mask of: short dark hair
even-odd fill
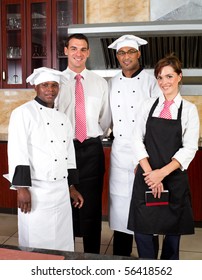
[[[69,43],[69,41],[74,38],[80,40],[85,40],[87,44],[87,48],[89,49],[89,43],[88,39],[85,35],[80,33],[75,33],[77,34],[73,34],[68,37],[65,45],[68,49]]]
[[[159,73],[160,73],[162,68],[166,66],[171,66],[178,75],[182,73],[182,64],[177,56],[173,53],[168,55],[167,55],[163,58],[158,61],[154,68],[154,74],[157,79]]]

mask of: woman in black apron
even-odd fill
[[[146,157],[141,157],[141,150],[137,151],[139,165],[135,177],[134,185],[129,214],[128,228],[134,231],[138,252],[140,258],[156,258],[156,254],[153,239],[153,234],[164,234],[161,259],[179,259],[179,252],[180,236],[184,234],[194,234],[194,224],[191,203],[190,191],[186,169],[195,155],[198,146],[199,126],[199,122],[197,110],[194,104],[182,99],[178,91],[178,85],[182,77],[181,64],[177,57],[171,55],[159,61],[155,68],[155,74],[159,85],[164,95],[156,100],[152,106],[147,105],[148,117],[146,121],[145,134],[143,128],[140,128],[142,134],[139,141],[144,143],[145,149]],[[169,190],[169,204],[153,206],[147,206],[145,202],[145,191],[152,190],[154,196],[160,197],[163,190]],[[166,101],[170,101],[170,111],[165,112],[168,116],[158,117]],[[138,126],[134,138],[138,140]],[[134,142],[134,146],[138,149],[138,143]],[[145,118],[140,113],[140,119]]]

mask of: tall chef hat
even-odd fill
[[[31,84],[32,85],[37,85],[41,83],[50,81],[54,81],[58,83],[67,82],[67,79],[62,72],[57,70],[45,67],[39,67],[41,68],[34,69],[34,71],[31,75],[27,77],[26,82]]]
[[[116,49],[116,51],[123,47],[132,47],[136,49],[137,50],[139,50],[139,46],[144,45],[148,43],[147,41],[143,39],[133,35],[124,35],[122,36],[116,40],[111,44],[107,47],[109,48]]]

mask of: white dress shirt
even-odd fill
[[[181,118],[182,130],[182,146],[173,156],[181,165],[181,170],[187,169],[195,154],[198,149],[199,129],[199,119],[198,112],[196,106],[192,103],[186,100],[181,97],[180,93],[174,98],[174,103],[170,106],[170,110],[172,119],[177,119],[178,110],[180,106],[182,99],[183,101],[182,114]],[[144,101],[140,107],[141,108],[139,114],[137,118],[137,125],[133,132],[133,149],[139,161],[144,158],[149,157],[143,142],[146,131],[146,124],[147,120],[150,110],[156,99],[149,99]],[[160,113],[164,106],[165,99],[163,95],[159,98],[159,102],[155,109],[153,113],[153,117],[159,117]]]
[[[87,127],[87,134],[88,138],[100,136],[105,135],[108,131],[111,121],[111,116],[109,104],[109,98],[107,81],[90,70],[85,69],[80,73],[84,79],[81,79],[82,84],[84,89],[85,100],[85,104]],[[67,68],[64,72],[69,78],[68,84],[62,85],[60,89],[59,95],[55,101],[55,106],[59,111],[63,112],[67,115],[70,120],[75,134],[75,84],[76,80],[75,79],[76,73]]]

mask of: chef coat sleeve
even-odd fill
[[[77,168],[76,167],[76,163],[75,150],[73,142],[73,131],[72,126],[68,118],[67,119],[67,137],[68,141],[67,145],[68,159],[67,163],[68,165],[68,182],[69,186],[72,185],[78,184],[79,182],[79,172]]]
[[[181,168],[182,170],[187,169],[190,163],[193,159],[198,149],[198,144],[200,125],[198,113],[197,109],[195,104],[184,102],[183,103],[182,116],[182,120],[184,123],[185,128],[183,129],[182,138],[182,148],[181,148],[177,151],[173,157],[174,158],[181,164]],[[184,110],[184,115],[183,113]]]
[[[28,136],[27,122],[29,118],[28,115],[25,116],[21,107],[16,108],[11,114],[8,130],[8,153],[9,175],[9,179],[13,186],[23,186],[27,187],[31,186],[31,178],[30,169],[29,156],[27,140]]]

